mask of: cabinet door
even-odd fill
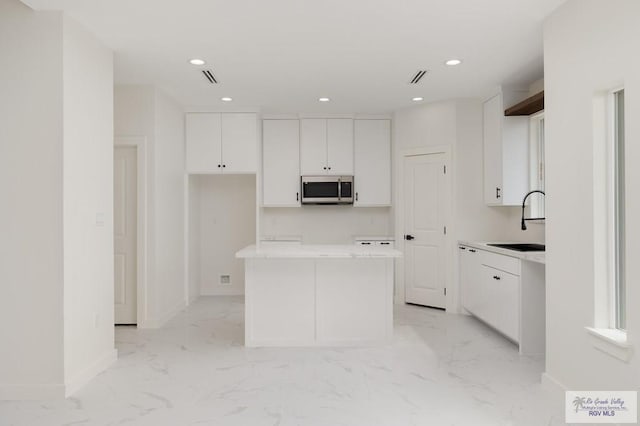
[[[332,175],[354,175],[354,119],[327,119],[327,165],[328,173]]]
[[[222,151],[223,172],[227,173],[257,173],[257,118],[255,113],[224,113],[221,117]]]
[[[221,153],[221,118],[219,113],[188,113],[185,118],[186,138],[186,169],[188,173],[220,173],[222,168]]]
[[[341,344],[347,342],[357,343],[383,340],[391,336],[392,306],[391,262],[383,259],[336,259],[324,260],[320,259],[316,261],[316,340],[325,344]]]
[[[494,205],[502,204],[502,168],[503,164],[502,157],[502,123],[504,118],[502,95],[498,94],[484,103],[483,110],[484,175],[484,194],[485,204]]]
[[[263,120],[263,206],[300,207],[299,130],[299,120]]]
[[[475,314],[479,306],[482,310],[482,297],[481,290],[482,284],[480,281],[480,262],[477,250],[466,246],[459,246],[459,276],[462,306],[470,312]]]
[[[476,316],[495,328],[498,328],[496,307],[500,302],[497,298],[496,285],[493,277],[496,273],[496,270],[483,264],[479,265],[478,294],[477,306],[473,312]]]
[[[515,342],[519,342],[519,314],[520,310],[519,305],[519,277],[515,275],[497,270],[494,270],[495,274],[492,277],[494,281],[496,298],[494,302],[496,307],[496,328]]]
[[[386,206],[391,205],[391,161],[390,120],[354,120],[355,136],[354,144],[355,158],[354,182],[355,192],[354,206]]]
[[[328,173],[327,164],[327,119],[302,119],[300,122],[300,169],[302,175],[319,175]]]

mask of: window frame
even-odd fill
[[[540,190],[545,191],[545,119],[544,110],[530,116],[529,129],[529,186],[530,190]],[[529,204],[529,216],[534,217],[541,218],[545,217],[545,197],[540,196],[530,197]]]
[[[624,114],[625,110],[624,87],[617,87],[609,92],[608,107],[609,114],[608,121],[609,128],[607,146],[608,155],[607,162],[607,181],[608,224],[607,241],[608,245],[609,305],[609,318],[610,328],[626,332],[626,275],[625,270],[626,258],[625,235],[625,166],[624,162],[625,134],[625,123]]]

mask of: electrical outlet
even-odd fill
[[[231,282],[230,275],[220,275],[220,279],[219,281],[221,285],[231,285]]]

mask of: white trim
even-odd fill
[[[560,401],[564,402],[565,397],[565,393],[568,389],[566,386],[553,377],[548,373],[544,372],[541,377],[541,388],[545,391],[551,395],[552,399],[556,401]]]
[[[615,329],[600,328],[584,327],[590,336],[590,341],[595,348],[616,358],[625,362],[629,362],[633,353],[633,348],[627,339],[627,333],[621,330]]]
[[[189,306],[197,297],[190,294],[190,276],[189,259],[191,254],[189,249],[190,229],[189,225],[190,213],[190,207],[189,174],[186,173],[186,167],[183,176],[183,260],[184,264],[183,289],[185,306]]]
[[[446,304],[445,308],[448,313],[456,313],[458,308],[457,288],[454,288],[453,269],[455,263],[453,252],[454,242],[452,238],[455,234],[454,206],[455,198],[453,177],[455,173],[452,166],[452,148],[448,145],[435,145],[431,146],[418,147],[401,150],[395,161],[395,180],[396,184],[395,199],[395,231],[396,249],[403,251],[403,257],[396,259],[395,278],[396,287],[394,297],[397,304],[405,304],[404,247],[404,228],[405,224],[404,213],[404,166],[405,158],[414,156],[440,154],[444,154],[447,171],[445,178],[448,195],[448,204],[445,208],[445,213],[447,232],[445,239],[445,285],[447,289]]]
[[[65,398],[70,396],[76,392],[90,381],[117,361],[118,353],[117,349],[112,349],[99,358],[92,364],[88,367],[74,376],[71,380],[68,380],[65,386],[65,392],[64,394]]]
[[[138,197],[137,202],[137,306],[136,313],[138,326],[148,320],[148,304],[147,297],[148,293],[147,276],[148,265],[147,252],[148,233],[147,214],[148,208],[147,185],[147,140],[145,136],[116,136],[114,140],[114,147],[132,146],[137,148],[137,193]]]
[[[65,386],[62,384],[0,384],[0,401],[42,400],[63,399],[65,396]]]

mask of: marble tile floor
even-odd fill
[[[112,425],[323,426],[467,425],[472,426],[525,425],[536,426],[565,424],[560,402],[552,402],[539,385],[543,360],[519,355],[515,346],[473,318],[421,307],[396,305],[394,341],[390,346],[358,348],[244,348],[243,343],[243,299],[239,297],[202,297],[159,330],[139,330],[134,327],[116,327],[116,342],[120,357],[115,364],[67,400],[0,402],[0,425],[48,426],[57,425]]]

